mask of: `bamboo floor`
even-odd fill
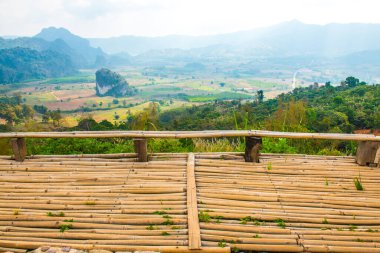
[[[8,250],[20,253],[46,245],[55,246],[67,246],[79,249],[104,249],[114,251],[149,250],[163,252],[231,252],[235,251],[274,252],[380,252],[380,169],[356,165],[352,157],[263,154],[259,164],[245,163],[241,153],[202,153],[198,154],[151,154],[149,163],[136,162],[135,154],[49,156],[32,156],[21,163],[4,156],[0,157],[0,252]],[[354,179],[360,180],[364,190],[356,190]]]

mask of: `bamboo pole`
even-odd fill
[[[16,132],[0,133],[0,138],[207,138],[230,137],[240,137],[251,136],[260,137],[283,138],[306,139],[318,139],[341,140],[364,141],[380,141],[380,136],[371,135],[369,134],[347,134],[325,133],[305,133],[285,132],[281,132],[258,130],[221,130],[219,131],[215,130],[213,131],[175,131],[169,132],[161,131],[93,131],[55,132]]]
[[[194,249],[201,249],[201,245],[200,230],[198,217],[197,198],[197,194],[195,178],[195,174],[194,170],[195,162],[194,154],[189,153],[188,157],[187,172],[187,204],[188,216],[189,238],[189,249],[193,250]]]
[[[55,246],[66,246],[82,250],[101,249],[113,251],[157,251],[163,253],[186,253],[191,252],[196,253],[230,253],[230,248],[228,247],[223,248],[219,247],[211,247],[205,248],[201,250],[193,250],[189,251],[188,246],[143,246],[121,245],[111,245],[99,244],[95,245],[89,244],[63,243],[58,243],[50,242],[49,245],[54,247]],[[7,247],[23,249],[35,249],[41,246],[41,243],[37,242],[12,241],[6,240],[0,240],[0,247]]]

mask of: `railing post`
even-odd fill
[[[379,164],[379,156],[380,142],[364,141],[359,142],[359,143],[356,155],[356,163],[363,166],[375,166]]]
[[[11,144],[14,155],[14,159],[17,161],[21,162],[24,161],[27,154],[27,152],[25,138],[12,138],[11,140]]]
[[[147,139],[143,138],[139,138],[141,139],[134,139],[134,148],[138,158],[138,162],[146,162],[148,161],[147,146]]]
[[[262,147],[262,139],[258,137],[250,137],[248,136],[246,137],[245,138],[246,143],[245,148],[245,153],[244,157],[246,162],[250,162],[257,163],[259,162],[259,152]]]

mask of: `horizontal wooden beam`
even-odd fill
[[[209,138],[232,137],[246,137],[250,136],[257,137],[283,138],[302,139],[318,139],[335,140],[358,141],[380,141],[380,136],[377,136],[369,134],[350,134],[328,133],[310,133],[288,132],[282,132],[258,130],[211,130],[209,131],[85,131],[63,132],[14,132],[0,133],[0,138],[173,138],[177,139],[182,138]]]

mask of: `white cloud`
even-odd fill
[[[115,36],[127,34],[145,35],[152,36],[170,34],[211,34],[250,29],[273,24],[292,19],[298,19],[306,23],[324,24],[332,22],[348,23],[353,22],[380,23],[380,16],[377,12],[380,7],[380,1],[373,0],[259,0],[0,0],[0,35],[32,35],[38,33],[43,27],[52,26],[65,27],[77,34],[88,37],[100,37]]]

